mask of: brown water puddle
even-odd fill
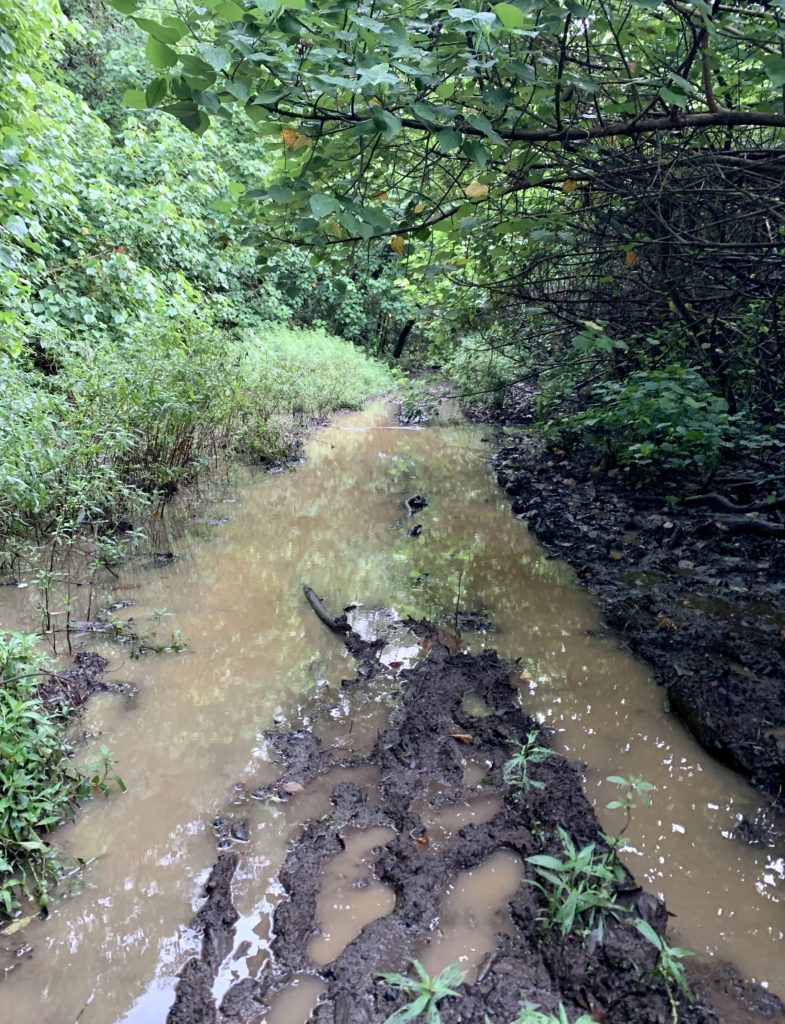
[[[349,830],[343,837],[345,850],[329,862],[320,882],[320,893],[317,905],[317,917],[321,932],[309,943],[308,954],[315,963],[322,967],[333,961],[367,924],[390,913],[396,903],[392,889],[376,880],[373,867],[384,845],[392,839],[395,833],[390,829],[379,827],[366,830]]]
[[[290,982],[288,986],[273,998],[269,1013],[259,1019],[266,1024],[293,1024],[300,1021],[306,1021],[317,1002],[319,997],[326,987],[318,978],[308,975],[298,975]]]
[[[448,887],[440,908],[439,917],[432,940],[419,951],[418,958],[432,978],[450,964],[459,963],[464,971],[468,982],[475,981],[483,961],[495,948],[497,934],[502,933],[513,934],[507,905],[519,888],[523,875],[523,863],[517,855],[508,851],[499,851],[475,868],[461,873]]]
[[[447,806],[435,811],[422,810],[420,816],[429,846],[437,849],[463,827],[470,824],[478,825],[488,822],[498,813],[502,805],[502,794],[488,794],[471,797],[457,804]]]
[[[597,610],[563,564],[546,559],[495,485],[481,428],[461,423],[399,431],[382,405],[342,417],[311,441],[305,466],[277,476],[244,474],[204,516],[230,517],[223,526],[193,525],[157,538],[156,550],[174,550],[177,558],[165,568],[130,567],[119,581],[106,579],[101,604],[130,597],[136,623],[154,623],[165,608],[162,630],[180,629],[190,645],[187,653],[129,659],[127,650],[86,637],[83,645],[109,653],[113,678],[130,680],[140,687],[135,703],[108,694],[87,707],[84,724],[91,735],[84,758],[105,742],[116,756],[129,793],[91,802],[57,838],[68,853],[90,861],[78,885],[53,903],[51,916],[0,939],[14,968],[2,985],[0,1000],[18,1024],[148,1024],[165,1018],[177,973],[198,944],[187,923],[214,855],[211,820],[231,802],[238,781],[249,791],[276,773],[263,732],[275,722],[312,724],[323,701],[334,705],[329,721],[319,723],[327,744],[367,750],[388,713],[396,675],[416,644],[401,636],[391,646],[389,693],[341,696],[341,681],[355,675],[355,664],[302,600],[301,583],[308,582],[337,610],[350,602],[412,615],[452,619],[460,577],[461,610],[486,612],[498,632],[463,636],[473,647],[494,646],[505,656],[522,658],[520,691],[526,706],[557,731],[556,742],[565,754],[588,765],[588,789],[608,830],[621,828],[622,814],[601,809],[618,794],[604,779],[610,774],[639,775],[656,785],[651,807],[636,809],[628,834],[630,867],[650,890],[664,894],[673,913],[672,942],[736,963],[742,972],[785,992],[781,953],[785,927],[785,847],[748,846],[732,835],[739,817],[757,818],[766,801],[736,776],[713,762],[664,709],[663,693],[652,685],[644,668],[606,639],[586,634],[602,628]],[[326,791],[310,806],[306,792],[279,806],[253,804],[236,808],[251,820],[236,884],[236,901],[242,916],[234,955],[219,983],[257,971],[269,947],[269,914],[280,895],[274,878],[287,844],[305,816],[330,812]],[[34,586],[0,592],[0,618],[5,629],[35,626]],[[415,491],[427,495],[420,538],[410,539],[403,501]],[[488,768],[467,762],[467,781],[477,786]],[[13,956],[28,943],[35,953]]]

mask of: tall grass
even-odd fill
[[[262,324],[234,335],[197,322],[184,331],[175,324],[159,321],[94,346],[89,352],[60,353],[57,373],[44,373],[19,358],[0,356],[0,389],[5,397],[0,407],[0,537],[8,548],[16,538],[78,529],[83,524],[101,527],[136,514],[153,496],[167,495],[220,454],[227,452],[269,461],[286,455],[292,439],[309,419],[342,407],[355,407],[388,384],[387,371],[349,343],[320,331],[299,330],[275,324]]]

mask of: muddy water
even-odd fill
[[[451,963],[459,962],[469,983],[475,982],[483,960],[495,949],[497,934],[504,933],[514,934],[507,906],[519,888],[523,873],[523,864],[520,858],[508,851],[498,851],[477,867],[460,873],[450,884],[443,898],[434,932],[430,940],[419,953],[418,958],[431,976],[439,974]]]
[[[159,634],[179,628],[190,645],[188,652],[129,660],[126,648],[110,647],[113,676],[139,684],[136,701],[105,694],[86,710],[87,752],[105,742],[112,748],[129,790],[123,797],[94,801],[58,836],[67,853],[89,861],[78,885],[54,903],[52,915],[0,939],[0,966],[15,965],[0,987],[2,1018],[25,1024],[151,1024],[164,1019],[177,972],[196,946],[186,926],[215,851],[209,823],[232,800],[251,822],[236,889],[240,913],[236,949],[217,981],[218,990],[261,968],[268,955],[270,912],[281,895],[274,874],[302,816],[324,813],[329,795],[300,794],[278,808],[248,801],[246,793],[275,773],[261,733],[274,722],[310,721],[321,691],[330,691],[354,670],[339,643],[317,620],[300,596],[300,583],[309,582],[335,609],[350,601],[420,615],[450,617],[455,609],[487,612],[498,632],[464,637],[474,648],[487,641],[507,656],[522,657],[520,689],[527,706],[558,731],[557,744],[569,756],[587,763],[588,790],[601,808],[617,795],[605,776],[638,774],[656,785],[651,808],[636,809],[628,833],[630,866],[650,888],[668,897],[677,941],[711,957],[725,958],[781,993],[785,990],[781,954],[785,917],[785,848],[749,847],[731,835],[739,816],[758,816],[762,797],[702,753],[678,723],[664,713],[663,694],[650,684],[646,672],[609,639],[588,634],[602,628],[597,611],[563,565],[547,560],[494,485],[482,429],[456,423],[424,429],[396,429],[384,406],[341,417],[310,442],[308,463],[295,473],[240,481],[206,512],[223,525],[195,525],[171,544],[179,558],[165,568],[133,568],[106,585],[103,603],[130,598],[135,606],[121,613]],[[359,750],[376,736],[390,700],[382,693],[348,699],[336,719],[318,725],[330,743]],[[271,1012],[298,1024],[318,994],[318,983],[304,976]],[[33,624],[31,589],[0,592],[0,617],[7,628]],[[428,495],[421,537],[411,540],[402,501],[416,491]],[[600,811],[608,830],[621,827],[621,813]]]

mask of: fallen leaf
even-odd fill
[[[475,180],[465,187],[464,192],[467,197],[474,198],[487,196],[489,192],[489,188],[487,184],[482,183],[475,179]]]
[[[452,738],[459,742],[466,744],[470,744],[473,742],[473,738],[472,734],[466,733],[451,733]]]
[[[420,836],[416,838],[416,842],[420,845],[429,845],[429,839],[424,836]]]
[[[665,629],[672,630],[676,630],[677,628],[676,624],[668,617],[664,615],[660,615],[658,620],[660,627]]]
[[[290,128],[282,128],[280,134],[280,139],[287,148],[294,149],[298,149],[303,147],[309,145],[309,139],[294,129]]]
[[[612,549],[609,553],[609,557],[614,560],[621,560],[624,556],[624,551],[616,549]]]

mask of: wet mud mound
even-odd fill
[[[399,985],[380,976],[385,972],[410,972],[412,959],[462,959],[467,978],[437,1003],[441,1024],[512,1024],[526,1001],[556,1015],[562,1005],[571,1022],[579,1017],[607,1024],[708,1024],[722,1019],[699,998],[689,999],[666,971],[656,945],[639,930],[641,921],[658,936],[665,935],[665,905],[643,891],[616,858],[584,794],[580,769],[547,750],[526,765],[526,784],[505,784],[504,767],[522,740],[547,748],[548,738],[522,707],[508,670],[493,650],[477,656],[451,652],[431,626],[413,625],[428,656],[400,674],[398,698],[389,721],[368,754],[341,758],[306,730],[266,734],[281,764],[280,778],[256,791],[257,799],[285,800],[334,768],[372,768],[378,781],[369,786],[343,780],[332,789],[330,813],[304,823],[302,834],[290,847],[279,875],[285,894],[274,913],[272,955],[259,974],[234,983],[217,1006],[210,991],[220,963],[232,947],[237,916],[231,901],[231,880],[241,852],[221,852],[206,888],[207,899],[193,924],[203,932],[203,951],[182,972],[168,1024],[225,1022],[260,1023],[294,977],[319,979],[320,993],[307,1019],[314,1024],[377,1024],[388,1019],[410,999]],[[337,944],[326,943],[322,896],[333,866],[365,841],[363,872],[341,899],[361,899],[371,885],[387,894],[375,919],[366,919]],[[476,919],[469,917],[469,932],[485,930],[491,938],[483,949],[472,941],[464,952],[452,932],[447,906],[455,894],[486,883],[497,867],[505,873],[505,888],[474,893]],[[562,896],[544,872],[566,859],[569,846],[607,871],[604,880],[578,870]],[[573,923],[560,927],[570,890],[601,888],[604,913],[576,910]],[[344,688],[387,686],[366,664]],[[465,710],[481,704],[482,715]]]
[[[661,490],[635,489],[618,477],[600,473],[585,453],[545,447],[531,435],[523,434],[500,449],[495,459],[499,482],[513,499],[512,508],[550,553],[571,563],[579,578],[598,598],[608,624],[620,633],[631,650],[651,666],[657,682],[667,688],[670,705],[708,752],[775,796],[785,792],[785,524],[782,511],[764,500],[772,477],[758,487],[728,483],[733,502],[719,494],[698,495],[677,506],[666,501]]]

